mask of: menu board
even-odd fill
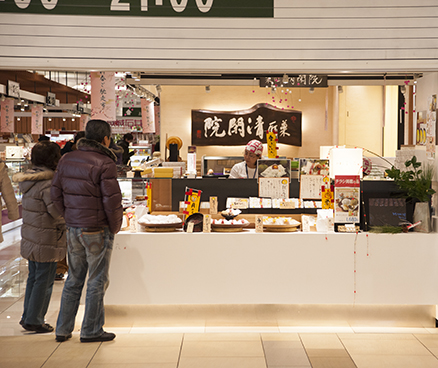
[[[278,198],[289,198],[289,178],[259,178],[259,197]]]
[[[300,199],[321,199],[321,189],[324,184],[324,175],[300,175]]]

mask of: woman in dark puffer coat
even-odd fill
[[[13,181],[18,182],[20,189],[23,194],[22,203],[22,211],[23,223],[21,231],[21,256],[28,260],[29,273],[26,288],[23,314],[20,323],[25,330],[44,333],[53,331],[53,327],[45,323],[45,319],[51,296],[58,261],[62,260],[66,254],[66,241],[65,222],[52,202],[50,194],[51,182],[54,176],[54,172],[61,156],[59,146],[52,142],[45,141],[36,144],[32,150],[31,156],[32,168],[23,173],[18,173],[13,176]]]

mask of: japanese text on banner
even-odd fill
[[[200,202],[201,195],[202,191],[186,187],[185,194],[185,201],[184,201],[187,206],[185,210],[182,212],[186,215],[185,218],[186,218],[195,213],[199,212]]]

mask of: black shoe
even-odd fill
[[[25,324],[23,319],[22,318],[19,322],[19,323],[23,328],[24,329],[27,331],[34,331],[34,329],[28,325]]]
[[[64,274],[62,273],[56,273],[55,278],[56,281],[59,281],[64,279]]]
[[[109,332],[104,332],[101,336],[97,337],[89,338],[80,338],[80,341],[84,343],[91,342],[100,342],[111,341],[117,336],[113,333]]]
[[[37,333],[49,333],[54,331],[54,329],[51,325],[47,324],[38,325],[22,324],[23,328],[28,331],[33,331]]]
[[[59,342],[64,342],[71,338],[72,336],[71,332],[70,334],[66,336],[62,336],[58,335],[56,337],[56,341]]]

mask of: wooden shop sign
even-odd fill
[[[266,144],[266,132],[277,132],[278,143],[289,145],[298,146],[302,146],[302,112],[294,110],[285,110],[277,108],[268,104],[258,104],[247,110],[235,111],[229,111],[192,110],[192,145],[200,146],[219,145],[223,146],[246,145],[251,139],[257,139]]]

